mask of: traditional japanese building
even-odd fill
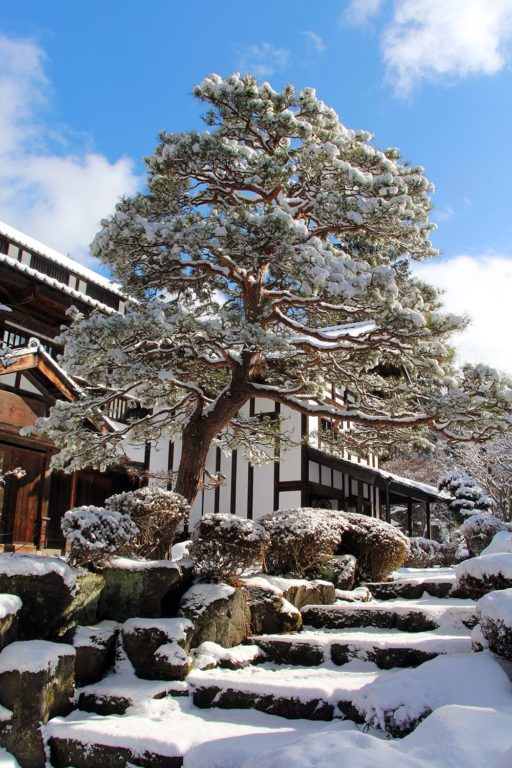
[[[19,432],[47,413],[58,398],[72,399],[78,396],[81,384],[69,377],[57,362],[61,347],[56,339],[62,326],[70,323],[66,311],[73,305],[85,315],[95,309],[110,313],[123,311],[126,300],[117,284],[5,224],[0,223],[0,468],[4,471],[20,466],[26,473],[21,479],[10,475],[0,487],[0,548],[42,548],[62,546],[60,519],[66,510],[78,504],[101,504],[108,495],[131,488],[136,481],[126,472],[98,473],[94,468],[71,474],[50,472],[49,465],[54,448],[45,438],[25,436]],[[211,448],[206,464],[209,473],[222,475],[222,485],[200,492],[192,509],[191,525],[204,513],[224,511],[255,519],[272,510],[304,506],[327,506],[390,519],[391,509],[399,504],[405,511],[405,530],[411,535],[419,511],[427,536],[430,530],[430,502],[440,499],[436,488],[389,474],[379,468],[377,457],[358,458],[345,452],[342,456],[334,455],[327,442],[329,422],[302,415],[258,397],[246,406],[248,415],[280,416],[295,444],[284,453],[278,439],[270,463],[252,467],[237,450],[227,457],[219,448]],[[130,447],[128,452],[134,467],[159,477],[177,470],[181,456],[180,443],[162,439],[150,447]],[[128,418],[132,401],[117,400],[105,415],[118,423]],[[347,396],[346,391],[333,390],[325,394],[340,404]],[[2,365],[2,347],[15,351]]]

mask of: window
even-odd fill
[[[119,306],[119,298],[103,287],[88,282],[86,289],[86,295],[93,299],[102,303],[112,308],[117,310]]]
[[[58,281],[67,285],[69,278],[69,271],[65,268],[58,264],[43,257],[38,254],[31,254],[31,259],[30,264],[31,268],[36,270]]]
[[[8,239],[3,236],[0,235],[0,253],[3,254],[8,255],[9,243]]]

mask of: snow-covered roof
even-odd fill
[[[8,369],[10,364],[14,364],[17,359],[29,355],[37,355],[51,368],[55,371],[59,377],[69,385],[71,389],[77,393],[83,392],[82,388],[56,361],[53,357],[51,357],[41,345],[38,339],[34,338],[28,346],[8,350],[8,355],[3,355],[1,362],[0,373],[3,369]]]
[[[73,288],[58,280],[28,266],[4,254],[0,254],[0,264],[4,263],[31,277],[37,278],[39,281],[66,293],[74,298],[83,302],[95,308],[111,313],[115,311],[113,308]]]
[[[4,222],[0,221],[0,234],[31,252],[35,252],[69,270],[78,276],[84,277],[87,281],[92,282],[122,297],[123,296],[121,288],[116,282],[103,276],[81,264],[70,257],[65,255],[25,234]]]
[[[449,500],[452,498],[450,494],[445,491],[440,491],[439,489],[432,485],[416,481],[410,479],[393,473],[387,472],[382,469],[370,468],[375,472],[379,474],[384,480],[394,481],[423,492],[423,493],[434,496],[444,500]]]

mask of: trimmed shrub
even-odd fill
[[[338,513],[341,519],[344,530],[337,554],[351,554],[355,556],[357,561],[357,572],[359,580],[376,581],[384,579],[390,572],[403,565],[407,554],[407,537],[397,529],[382,520],[355,513]]]
[[[105,502],[106,507],[122,514],[129,515],[138,527],[139,531],[130,548],[131,554],[147,559],[170,559],[172,546],[180,524],[187,519],[190,511],[190,506],[182,495],[154,486],[148,486],[140,489],[111,496]]]
[[[471,476],[464,472],[456,470],[448,473],[442,477],[439,483],[439,489],[448,492],[453,498],[447,502],[449,510],[457,522],[462,523],[469,517],[477,513],[482,512],[489,513],[489,509],[492,503],[491,499]]]
[[[489,546],[496,534],[501,531],[511,531],[511,526],[498,519],[494,515],[485,513],[481,513],[470,516],[460,527],[460,532],[466,543],[469,552],[471,556],[479,556],[485,548]]]
[[[210,514],[201,518],[194,528],[188,554],[194,562],[196,571],[207,581],[231,581],[238,577],[251,575],[262,570],[266,553],[270,544],[269,536],[266,530],[255,521],[238,517],[230,514]]]
[[[341,539],[344,528],[341,514],[318,508],[298,508],[269,513],[261,518],[259,522],[269,534],[271,542],[266,559],[266,569],[268,573],[279,575],[290,574],[302,577],[319,569],[331,559]]]
[[[403,566],[413,568],[429,568],[437,566],[449,566],[459,561],[457,556],[458,548],[458,542],[452,542],[440,543],[434,540],[421,537],[413,537],[408,540],[408,553]]]
[[[69,547],[69,560],[71,564],[82,566],[101,565],[111,555],[126,554],[130,544],[138,533],[138,528],[130,517],[117,512],[99,507],[86,505],[74,508],[66,512],[61,522],[61,527]]]

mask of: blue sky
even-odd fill
[[[473,329],[460,340],[461,358],[480,359],[512,372],[512,353],[507,331],[512,281],[511,151],[512,119],[512,0],[294,0],[263,0],[256,4],[233,0],[182,2],[163,0],[72,3],[3,0],[0,17],[0,218],[54,247],[83,260],[101,217],[110,213],[118,195],[133,192],[142,182],[143,156],[152,152],[158,132],[199,128],[201,109],[191,95],[191,88],[209,72],[251,71],[277,88],[288,82],[316,87],[320,97],[336,110],[346,126],[371,130],[379,147],[398,146],[405,160],[423,165],[436,186],[434,218],[440,226],[433,240],[443,253],[442,261],[423,265],[421,275],[446,289],[449,309],[469,312],[474,318]]]

